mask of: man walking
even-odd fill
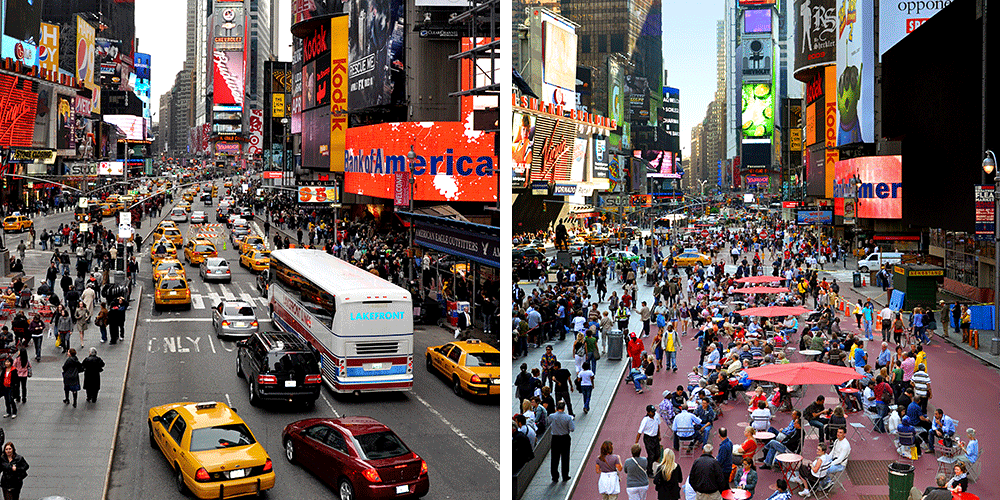
[[[556,404],[556,412],[548,417],[548,425],[552,432],[550,472],[553,482],[559,481],[559,466],[561,460],[561,466],[562,480],[567,482],[570,478],[569,473],[569,460],[571,440],[570,434],[575,430],[574,419],[565,413],[565,402],[561,401]]]
[[[641,437],[647,453],[647,476],[653,476],[653,463],[659,461],[662,451],[660,443],[660,433],[659,429],[662,421],[654,405],[648,405],[646,408],[646,414],[642,419],[636,436],[635,443],[638,444]]]
[[[695,500],[722,500],[721,492],[729,488],[728,481],[728,471],[724,471],[718,461],[712,456],[713,446],[706,443],[703,448],[703,455],[694,461],[689,476],[689,483],[696,493]]]

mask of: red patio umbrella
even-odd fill
[[[789,288],[779,287],[758,286],[756,287],[748,287],[735,289],[733,293],[750,294],[762,294],[785,293],[789,292]]]
[[[752,276],[748,277],[740,278],[734,281],[740,283],[770,283],[774,282],[783,281],[784,279],[783,277],[769,276]]]
[[[788,385],[818,384],[823,385],[838,385],[850,380],[863,378],[854,369],[846,367],[814,362],[804,362],[800,363],[773,364],[745,370],[751,380],[766,381]]]
[[[772,307],[762,307],[750,308],[734,312],[743,316],[771,317],[786,316],[796,316],[807,313],[812,312],[810,309],[799,307],[770,306]]]

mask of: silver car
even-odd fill
[[[187,222],[188,218],[187,212],[184,208],[176,207],[171,210],[169,218],[175,222]]]
[[[232,278],[230,268],[226,259],[218,257],[208,257],[200,266],[200,276],[204,281],[215,280],[230,282]]]
[[[258,331],[258,323],[253,306],[246,302],[240,301],[223,301],[213,308],[213,326],[217,337],[230,336],[248,336]]]
[[[239,218],[241,219],[236,219],[232,225],[230,238],[235,246],[237,240],[249,234],[250,230],[249,223],[245,219]]]
[[[193,211],[190,217],[190,222],[193,224],[203,224],[207,222],[207,214],[203,211]]]

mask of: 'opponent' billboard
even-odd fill
[[[879,16],[879,53],[880,57],[902,39],[949,4],[952,0],[939,0],[935,1],[910,1],[884,2],[880,3]]]
[[[347,130],[347,148],[344,153],[345,169],[345,192],[394,200],[394,173],[412,168],[415,178],[414,199],[429,201],[454,201],[497,202],[497,184],[493,170],[497,166],[497,157],[493,155],[494,133],[467,130],[463,122],[402,122],[353,127]],[[407,155],[412,145],[416,157],[408,164]]]

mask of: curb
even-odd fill
[[[107,470],[105,478],[102,496],[101,498],[106,500],[108,496],[110,485],[112,466],[115,454],[120,427],[121,418],[123,410],[124,398],[134,346],[136,336],[137,322],[141,308],[142,288],[142,284],[138,283],[137,289],[138,295],[136,302],[136,312],[131,331],[131,339],[124,374],[124,380],[121,387],[120,395],[120,399],[114,426],[115,431],[113,435],[110,452],[109,453]]]
[[[615,383],[616,389],[604,410],[597,428],[597,432],[594,433],[587,448],[588,456],[594,446],[606,420],[614,401],[618,394],[621,384],[626,372],[630,371],[630,364],[626,362],[621,374]],[[574,479],[573,484],[564,498],[568,500],[572,498],[574,493],[582,478],[582,475],[587,465],[583,460],[574,474]]]

